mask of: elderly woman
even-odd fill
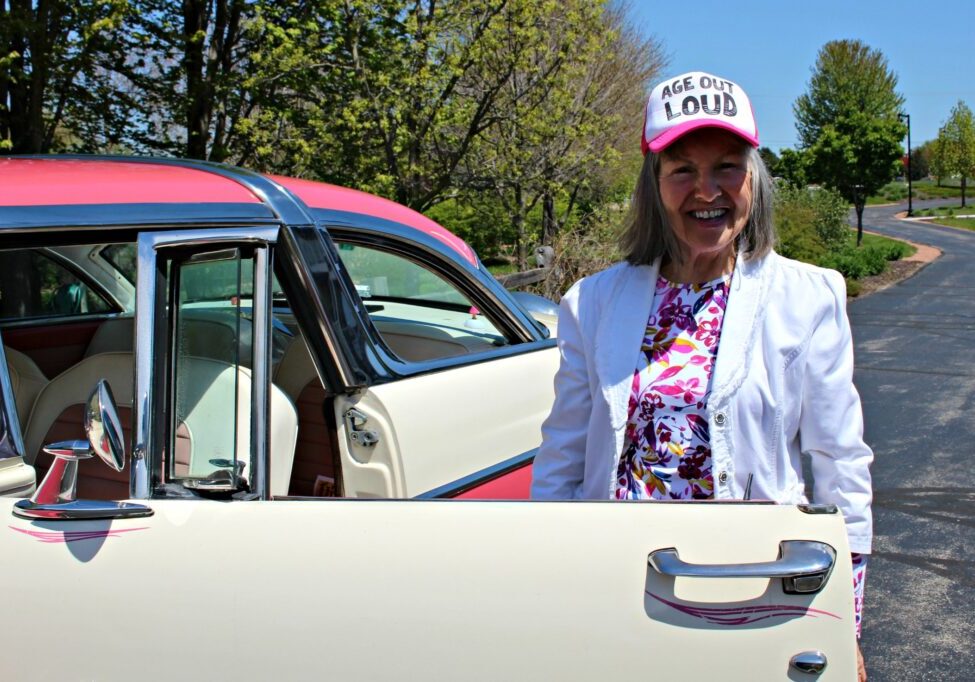
[[[732,499],[750,496],[791,504],[805,501],[800,454],[811,456],[815,502],[835,504],[844,512],[854,564],[858,632],[865,559],[871,548],[870,450],[863,441],[861,405],[852,381],[853,357],[844,282],[839,273],[781,257],[773,251],[772,184],[759,154],[757,130],[749,98],[737,83],[695,71],[657,85],[648,99],[642,144],[645,157],[622,242],[627,261],[576,283],[562,299],[559,323],[560,366],[553,409],[543,428],[543,444],[535,461],[531,495],[538,499]]]

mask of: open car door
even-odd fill
[[[132,468],[130,505],[75,503],[70,513],[24,514],[29,502],[0,497],[0,575],[9,619],[0,666],[1,679],[294,679],[314,677],[338,679],[591,680],[637,675],[662,679],[772,680],[793,679],[851,680],[856,673],[852,581],[844,524],[834,509],[750,503],[548,502],[455,500],[273,499],[288,486],[281,466],[294,452],[294,410],[270,380],[270,277],[276,231],[230,229],[141,234],[134,397],[134,445],[125,466]],[[118,448],[115,439],[91,438],[99,448]],[[0,381],[9,391],[9,377],[0,366]]]
[[[0,510],[8,520],[0,539],[0,572],[8,588],[5,607],[18,618],[5,634],[6,650],[0,669],[6,679],[93,679],[170,678],[174,671],[191,678],[294,679],[316,675],[336,679],[607,679],[639,672],[657,679],[698,679],[718,674],[725,680],[811,679],[794,668],[807,659],[826,664],[817,680],[854,680],[854,631],[850,566],[842,520],[837,513],[807,513],[797,508],[760,504],[318,500],[273,502],[151,501],[152,517],[111,521],[28,521],[11,515],[12,499],[2,500]],[[831,546],[836,558],[824,570],[823,558],[833,554],[814,543]]]

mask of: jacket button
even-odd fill
[[[721,471],[718,476],[718,479],[719,483],[724,484],[726,483],[728,479],[728,475],[727,471]]]
[[[714,416],[714,421],[717,426],[723,426],[726,421],[726,416],[724,412],[717,412]]]

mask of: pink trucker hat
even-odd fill
[[[684,74],[660,83],[652,90],[647,103],[641,144],[644,155],[649,151],[659,152],[690,131],[704,127],[723,128],[739,136],[755,147],[759,146],[758,132],[751,103],[746,93],[734,82],[709,74],[695,71]]]

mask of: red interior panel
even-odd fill
[[[456,496],[456,499],[492,499],[496,500],[507,499],[528,499],[530,495],[530,489],[532,470],[531,463],[490,480],[474,488],[468,490]]]
[[[101,321],[88,321],[63,324],[3,329],[3,343],[28,355],[38,366],[48,379],[52,379],[66,369],[80,361]]]

